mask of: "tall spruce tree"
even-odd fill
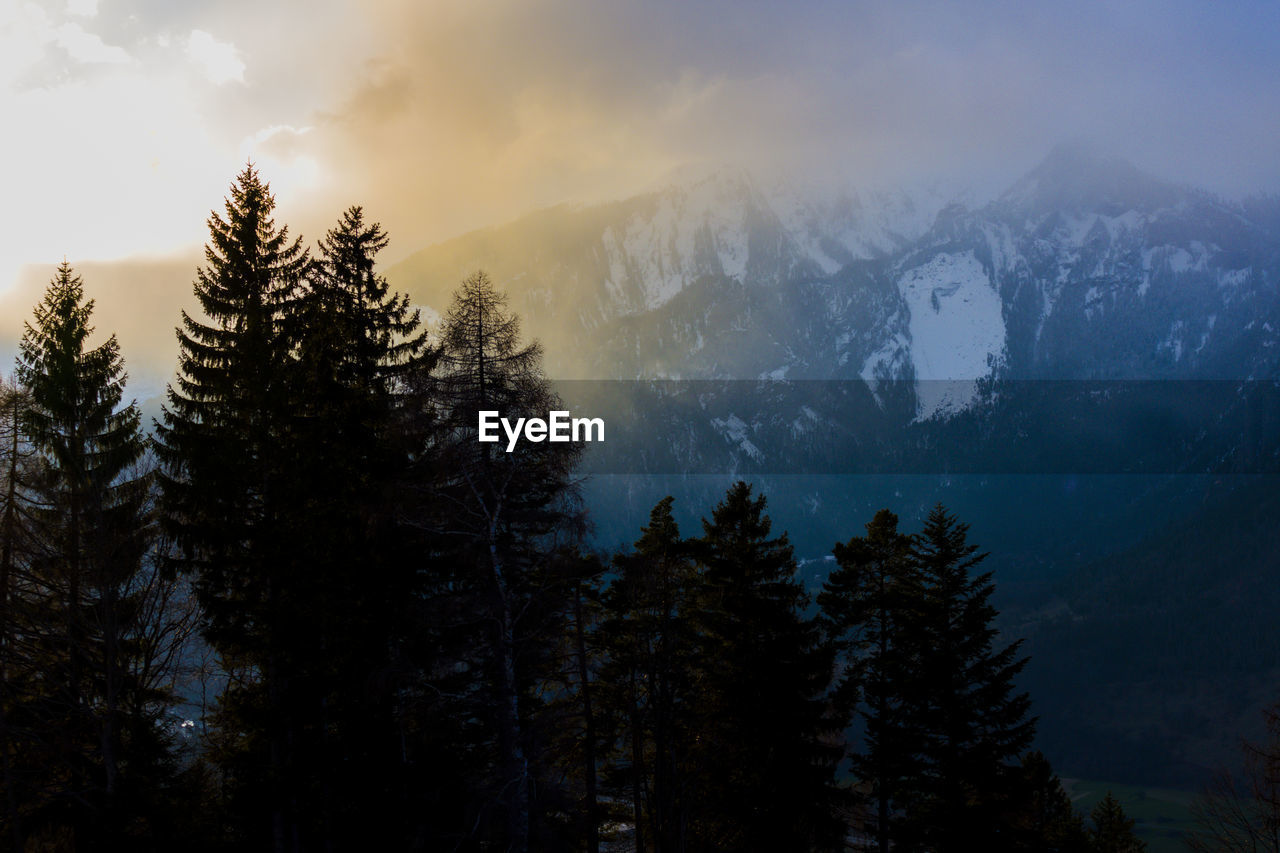
[[[919,768],[911,780],[913,789],[906,821],[920,828],[927,847],[941,851],[970,849],[977,840],[994,847],[1002,831],[997,817],[1019,783],[1015,762],[1034,737],[1029,695],[1017,692],[1014,681],[1029,660],[1019,655],[1021,640],[997,647],[996,610],[989,600],[994,590],[991,572],[972,573],[987,556],[967,540],[968,527],[938,504],[931,512],[920,535],[914,540],[911,556],[922,582],[923,595],[912,631],[917,650],[914,695],[908,697],[909,733],[918,740]]]
[[[131,677],[129,641],[137,614],[130,595],[149,538],[143,513],[147,482],[134,468],[145,450],[137,405],[121,406],[125,381],[124,365],[115,336],[90,349],[92,300],[84,300],[82,281],[65,261],[58,269],[22,338],[17,376],[29,393],[29,403],[21,412],[21,428],[44,461],[36,489],[41,505],[35,510],[30,576],[30,611],[22,632],[42,676],[27,699],[31,725],[40,733],[29,742],[39,747],[46,772],[42,785],[50,798],[27,823],[46,833],[72,837],[82,850],[118,843],[128,821],[122,798],[146,765],[139,742],[151,720],[128,720],[128,711],[147,707]]]
[[[910,793],[910,781],[917,772],[918,739],[912,730],[909,709],[917,688],[915,655],[920,650],[911,633],[918,621],[922,594],[919,573],[910,558],[911,537],[898,531],[898,517],[886,509],[879,511],[866,527],[867,534],[834,546],[837,567],[829,576],[818,599],[826,628],[840,652],[841,671],[833,696],[848,726],[862,719],[865,745],[849,754],[854,772],[866,785],[874,810],[874,836],[881,853],[906,842],[913,832],[896,818]]]
[[[398,523],[399,490],[414,448],[405,427],[406,380],[411,372],[425,369],[426,334],[406,296],[392,293],[385,278],[375,272],[376,255],[388,244],[381,225],[366,223],[361,207],[352,207],[320,243],[320,260],[306,282],[288,326],[294,345],[289,392],[295,402],[285,427],[288,501],[281,520],[295,546],[291,557],[308,578],[294,600],[325,629],[294,662],[291,678],[307,691],[318,742],[308,749],[309,774],[315,786],[314,829],[332,849],[354,847],[365,838],[370,820],[388,828],[396,822],[395,810],[409,810],[402,788],[391,679],[400,642],[409,629],[407,603],[413,590],[415,557],[406,527]]]
[[[374,271],[377,255],[387,247],[389,239],[379,223],[366,223],[362,207],[354,206],[345,211],[338,225],[328,231],[319,244],[319,265],[308,290],[309,300],[318,309],[314,319],[326,321],[341,343],[335,355],[339,382],[360,393],[367,405],[388,406],[403,390],[402,380],[413,371],[421,369],[420,358],[426,353],[427,333],[421,326],[420,312],[410,306],[408,296],[391,291],[387,279]],[[379,432],[371,426],[366,433]]]
[[[785,533],[773,539],[764,496],[753,497],[751,486],[741,481],[732,486],[703,525],[703,535],[693,546],[703,575],[699,603],[702,667],[698,673],[697,738],[689,756],[698,773],[691,786],[690,849],[756,851],[840,848],[844,833],[835,816],[839,795],[833,779],[840,751],[829,743],[839,725],[825,701],[832,670],[830,651],[815,621],[802,615],[809,598],[796,578],[797,564]]]
[[[690,725],[695,701],[694,684],[699,665],[696,603],[701,576],[695,569],[689,544],[682,539],[672,513],[673,497],[667,496],[655,506],[632,552],[614,557],[616,576],[605,597],[607,617],[600,630],[607,657],[602,676],[605,703],[618,719],[622,737],[618,764],[623,768],[624,792],[632,801],[637,848],[664,852],[684,850],[689,769],[687,758],[697,738]]]
[[[205,319],[182,315],[178,377],[168,390],[157,450],[164,467],[161,483],[167,524],[189,571],[194,572],[207,637],[234,675],[221,701],[226,779],[238,790],[239,822],[246,837],[256,839],[269,832],[277,852],[297,845],[303,816],[297,793],[305,787],[298,766],[299,725],[297,687],[290,679],[313,625],[296,598],[306,586],[305,574],[292,553],[297,544],[288,532],[290,455],[286,451],[293,401],[289,387],[292,340],[288,333],[302,282],[313,265],[299,238],[290,240],[287,227],[277,227],[272,216],[276,201],[253,167],[247,165],[231,188],[223,217],[214,211],[209,218],[210,240],[193,288]]]

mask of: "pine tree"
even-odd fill
[[[130,727],[124,713],[140,687],[130,681],[128,641],[136,611],[129,595],[148,541],[143,510],[147,481],[132,470],[145,450],[136,403],[121,407],[125,381],[123,361],[114,335],[96,348],[87,348],[94,301],[84,299],[82,281],[64,261],[35,311],[34,324],[26,324],[17,372],[31,399],[22,413],[22,429],[45,462],[37,488],[41,505],[35,514],[35,548],[31,562],[33,619],[25,625],[24,636],[36,645],[42,688],[35,701],[34,722],[47,736],[49,769],[63,774],[44,818],[51,825],[68,826],[84,846],[94,836],[105,841],[121,831],[122,767],[143,767],[140,751],[124,755]]]
[[[23,594],[30,582],[26,569],[33,542],[32,532],[35,526],[33,486],[35,454],[23,437],[21,426],[30,403],[30,394],[18,384],[0,379],[0,543],[0,783],[3,787],[5,836],[12,850],[21,850],[23,843],[19,782],[23,754],[32,752],[14,717],[15,703],[25,689],[26,677],[31,673],[22,653],[19,620]]]
[[[1040,751],[1031,751],[1024,756],[1016,773],[1017,781],[999,816],[1001,836],[992,849],[1036,852],[1050,850],[1062,853],[1089,853],[1090,841],[1080,816],[1074,809],[1069,797],[1045,756]]]
[[[897,515],[881,509],[866,527],[867,534],[834,546],[837,568],[830,574],[818,599],[826,628],[841,651],[842,672],[835,689],[835,699],[848,725],[856,721],[849,716],[855,713],[863,721],[865,746],[849,755],[855,774],[869,786],[869,794],[875,808],[874,834],[880,851],[886,851],[908,833],[895,818],[911,790],[910,780],[918,773],[918,739],[907,714],[917,686],[915,656],[920,646],[912,640],[911,629],[918,622],[922,595],[919,574],[910,558],[911,538],[899,532]]]
[[[1148,846],[1134,834],[1134,820],[1127,817],[1120,803],[1108,791],[1105,797],[1092,810],[1090,816],[1092,824],[1088,833],[1094,853],[1145,853]]]
[[[406,296],[392,293],[385,278],[374,271],[376,256],[388,243],[380,224],[366,224],[361,208],[352,207],[320,243],[320,262],[306,281],[288,324],[295,354],[289,364],[292,413],[285,425],[285,488],[291,496],[280,521],[295,544],[291,558],[308,578],[293,600],[327,629],[312,640],[309,652],[294,656],[291,679],[309,690],[317,740],[308,757],[319,803],[311,808],[317,831],[332,845],[355,844],[378,813],[410,808],[396,782],[400,771],[390,674],[408,623],[407,603],[413,590],[415,561],[407,529],[397,521],[399,493],[413,448],[404,426],[408,375],[425,368],[426,335]],[[389,825],[394,819],[386,813],[379,822]]]
[[[921,762],[906,820],[923,828],[926,843],[935,850],[961,850],[997,830],[996,815],[1017,782],[1011,764],[1032,741],[1035,720],[1029,717],[1029,695],[1015,691],[1014,680],[1028,660],[1019,656],[1020,640],[996,649],[995,609],[989,601],[994,589],[991,573],[970,574],[988,556],[967,542],[967,527],[939,505],[932,510],[920,536],[915,539],[911,555],[924,587],[920,616],[912,631],[917,648],[916,692],[908,701],[909,731],[917,738]]]
[[[441,616],[454,624],[444,641],[463,655],[451,667],[454,677],[462,670],[472,675],[468,686],[454,685],[467,695],[462,704],[443,713],[482,720],[485,740],[472,754],[492,754],[492,769],[475,794],[482,811],[472,825],[485,824],[508,850],[528,850],[530,834],[530,760],[525,729],[526,693],[532,682],[521,661],[538,657],[522,638],[535,596],[557,593],[541,583],[556,533],[574,528],[577,496],[569,477],[581,450],[574,444],[522,442],[513,452],[477,440],[478,412],[495,409],[505,418],[542,417],[561,407],[541,369],[541,346],[521,343],[518,318],[506,310],[506,300],[482,271],[463,281],[444,319],[438,365],[422,391],[431,438],[420,459],[418,477],[424,491],[422,526],[436,535],[435,563],[440,569],[437,608],[449,601]]]
[[[839,724],[828,714],[825,698],[831,674],[831,656],[815,621],[802,615],[809,598],[795,578],[797,567],[786,533],[773,539],[764,496],[753,497],[750,485],[738,481],[703,524],[703,535],[694,548],[704,576],[699,603],[703,668],[698,672],[697,739],[689,757],[698,774],[691,787],[690,844],[691,849],[740,850],[828,849],[839,846],[843,835],[832,814],[838,798],[833,779],[839,752],[826,742]]]
[[[267,821],[275,849],[281,852],[299,833],[298,791],[304,787],[298,769],[299,720],[292,713],[298,701],[289,675],[312,624],[294,599],[306,587],[287,526],[290,492],[287,443],[292,412],[290,324],[298,306],[299,289],[312,264],[299,239],[290,240],[287,227],[277,228],[271,216],[276,202],[252,165],[239,174],[225,205],[225,218],[214,211],[209,218],[210,240],[193,288],[207,320],[182,315],[178,378],[168,391],[157,451],[165,467],[161,481],[167,526],[179,549],[186,570],[194,573],[206,636],[235,675],[221,702],[228,744],[240,742],[223,755],[230,780],[239,785],[245,831],[253,838]]]
[[[421,367],[419,360],[425,353],[427,334],[421,327],[420,312],[410,307],[408,296],[392,292],[386,278],[374,271],[377,254],[387,247],[389,239],[379,223],[366,224],[362,207],[354,206],[345,211],[338,226],[329,230],[320,242],[319,267],[308,288],[308,297],[317,309],[315,319],[326,321],[340,343],[335,352],[338,381],[361,395],[361,399],[386,406],[398,395],[400,380]]]
[[[608,703],[619,719],[624,741],[619,755],[629,783],[625,792],[632,799],[637,849],[642,849],[649,838],[655,851],[683,850],[683,829],[690,804],[685,799],[689,773],[686,757],[695,745],[689,717],[693,712],[695,675],[698,669],[696,607],[700,575],[695,571],[688,544],[682,539],[672,513],[673,497],[667,496],[654,507],[632,553],[614,556],[616,576],[606,595],[607,618],[600,631],[609,657],[602,674]]]

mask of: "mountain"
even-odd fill
[[[591,207],[558,207],[421,250],[388,272],[394,284],[425,305],[441,308],[462,276],[481,266],[507,291],[528,332],[544,341],[551,373],[562,378],[794,378],[958,380],[994,375],[1009,378],[1236,378],[1269,376],[1276,368],[1279,203],[1275,199],[1236,203],[1149,177],[1128,163],[1063,146],[1001,196],[973,211],[941,194],[857,190],[851,186],[799,191],[754,180],[747,172],[724,172],[621,202]],[[970,400],[933,400],[926,393],[917,413],[922,418],[966,405]]]
[[[617,473],[723,472],[748,474],[861,473],[1213,472],[1270,470],[1276,447],[1239,447],[1238,434],[1271,405],[1258,381],[1276,377],[1280,320],[1277,200],[1237,203],[1153,178],[1124,161],[1065,145],[996,199],[973,209],[935,193],[871,192],[845,186],[798,191],[736,171],[717,173],[623,202],[586,208],[559,207],[426,249],[388,272],[419,303],[440,309],[461,276],[482,265],[508,293],[529,334],[544,341],[549,374],[563,380],[677,380],[683,390],[567,388],[568,401],[619,409],[614,441],[588,458],[590,471]],[[825,380],[825,387],[690,385],[691,380]],[[1221,380],[1252,384],[1224,390],[1203,384]],[[1183,385],[1141,387],[1142,382],[1170,380]]]
[[[1008,630],[1032,638],[1029,674],[1046,743],[1063,771],[1150,783],[1191,784],[1235,757],[1232,735],[1258,708],[1276,663],[1251,640],[1272,631],[1266,607],[1231,608],[1260,583],[1273,589],[1280,574],[1271,537],[1280,507],[1269,495],[1280,471],[1280,198],[1227,200],[1146,174],[1129,162],[1065,145],[991,201],[976,205],[946,193],[789,185],[733,170],[700,176],[631,199],[590,207],[558,207],[424,249],[387,272],[394,285],[423,305],[442,310],[459,280],[481,266],[507,291],[529,334],[544,341],[549,374],[569,381],[561,392],[574,408],[607,416],[609,439],[586,455],[587,493],[602,545],[631,542],[654,502],[674,493],[683,530],[691,531],[734,476],[753,478],[819,584],[832,543],[857,534],[880,506],[892,507],[909,530],[938,499],[972,524],[972,539],[991,551]],[[1195,671],[1185,679],[1170,676],[1184,658]]]
[[[795,322],[818,307],[816,333],[855,323],[871,328],[860,291],[865,277],[855,272],[863,265],[891,257],[922,236],[946,201],[937,192],[867,191],[848,186],[799,193],[775,182],[766,189],[745,172],[719,172],[625,201],[591,207],[562,206],[538,212],[510,224],[469,234],[418,252],[387,272],[394,285],[433,309],[445,306],[458,280],[480,267],[507,291],[530,332],[545,342],[550,372],[563,378],[627,379],[642,376],[754,376],[754,365],[770,365],[771,371],[810,354],[796,350]],[[765,331],[771,319],[776,337],[772,351],[763,355],[736,352],[727,333],[747,322],[753,330]],[[680,347],[669,364],[663,353],[672,344]]]

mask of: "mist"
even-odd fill
[[[742,3],[441,2],[281,3],[267,12],[232,1],[201,9],[134,0],[15,7],[0,20],[0,108],[23,132],[5,135],[7,211],[0,222],[0,287],[5,309],[0,345],[7,349],[52,266],[66,257],[93,288],[100,277],[99,325],[122,330],[182,302],[194,270],[180,263],[163,285],[154,276],[157,257],[198,256],[208,210],[219,209],[230,180],[248,159],[256,163],[279,197],[278,217],[313,242],[349,204],[361,204],[393,237],[383,263],[392,263],[427,245],[549,205],[623,199],[680,170],[724,163],[788,173],[808,182],[840,178],[878,186],[937,179],[992,195],[1020,177],[1061,140],[1082,140],[1164,178],[1234,197],[1280,189],[1280,53],[1280,9],[1261,3],[1209,8],[1192,2],[948,4]],[[134,361],[168,365],[154,343],[139,340]]]

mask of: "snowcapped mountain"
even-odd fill
[[[1273,323],[1280,264],[1274,225],[1275,200],[1230,204],[1198,190],[1160,182],[1122,161],[1095,157],[1077,148],[1061,148],[999,199],[981,210],[940,219],[927,240],[973,248],[1000,295],[1006,327],[1006,365],[1011,376],[1035,378],[1240,378],[1274,373],[1273,338],[1265,326]]]
[[[915,420],[953,414],[973,403],[980,379],[1256,378],[1274,375],[1280,337],[1280,203],[1273,198],[1237,203],[1155,179],[1127,163],[1070,146],[1059,148],[1000,197],[973,210],[939,192],[874,191],[841,184],[819,187],[760,180],[741,170],[715,172],[632,199],[593,207],[558,207],[428,248],[389,271],[392,282],[426,305],[443,308],[458,280],[483,267],[509,294],[529,333],[545,342],[550,374],[565,378],[725,378],[850,379],[916,382]]]
[[[712,173],[624,201],[592,207],[558,207],[425,249],[389,271],[393,283],[427,306],[443,307],[460,278],[483,267],[510,296],[529,333],[543,339],[553,376],[603,378],[789,375],[808,370],[814,346],[856,375],[869,353],[851,351],[852,326],[863,326],[880,312],[861,291],[867,264],[882,263],[923,236],[947,200],[936,191],[861,190],[847,185],[800,190],[777,180],[763,182],[738,169]],[[744,334],[769,338],[759,353],[737,351]]]

